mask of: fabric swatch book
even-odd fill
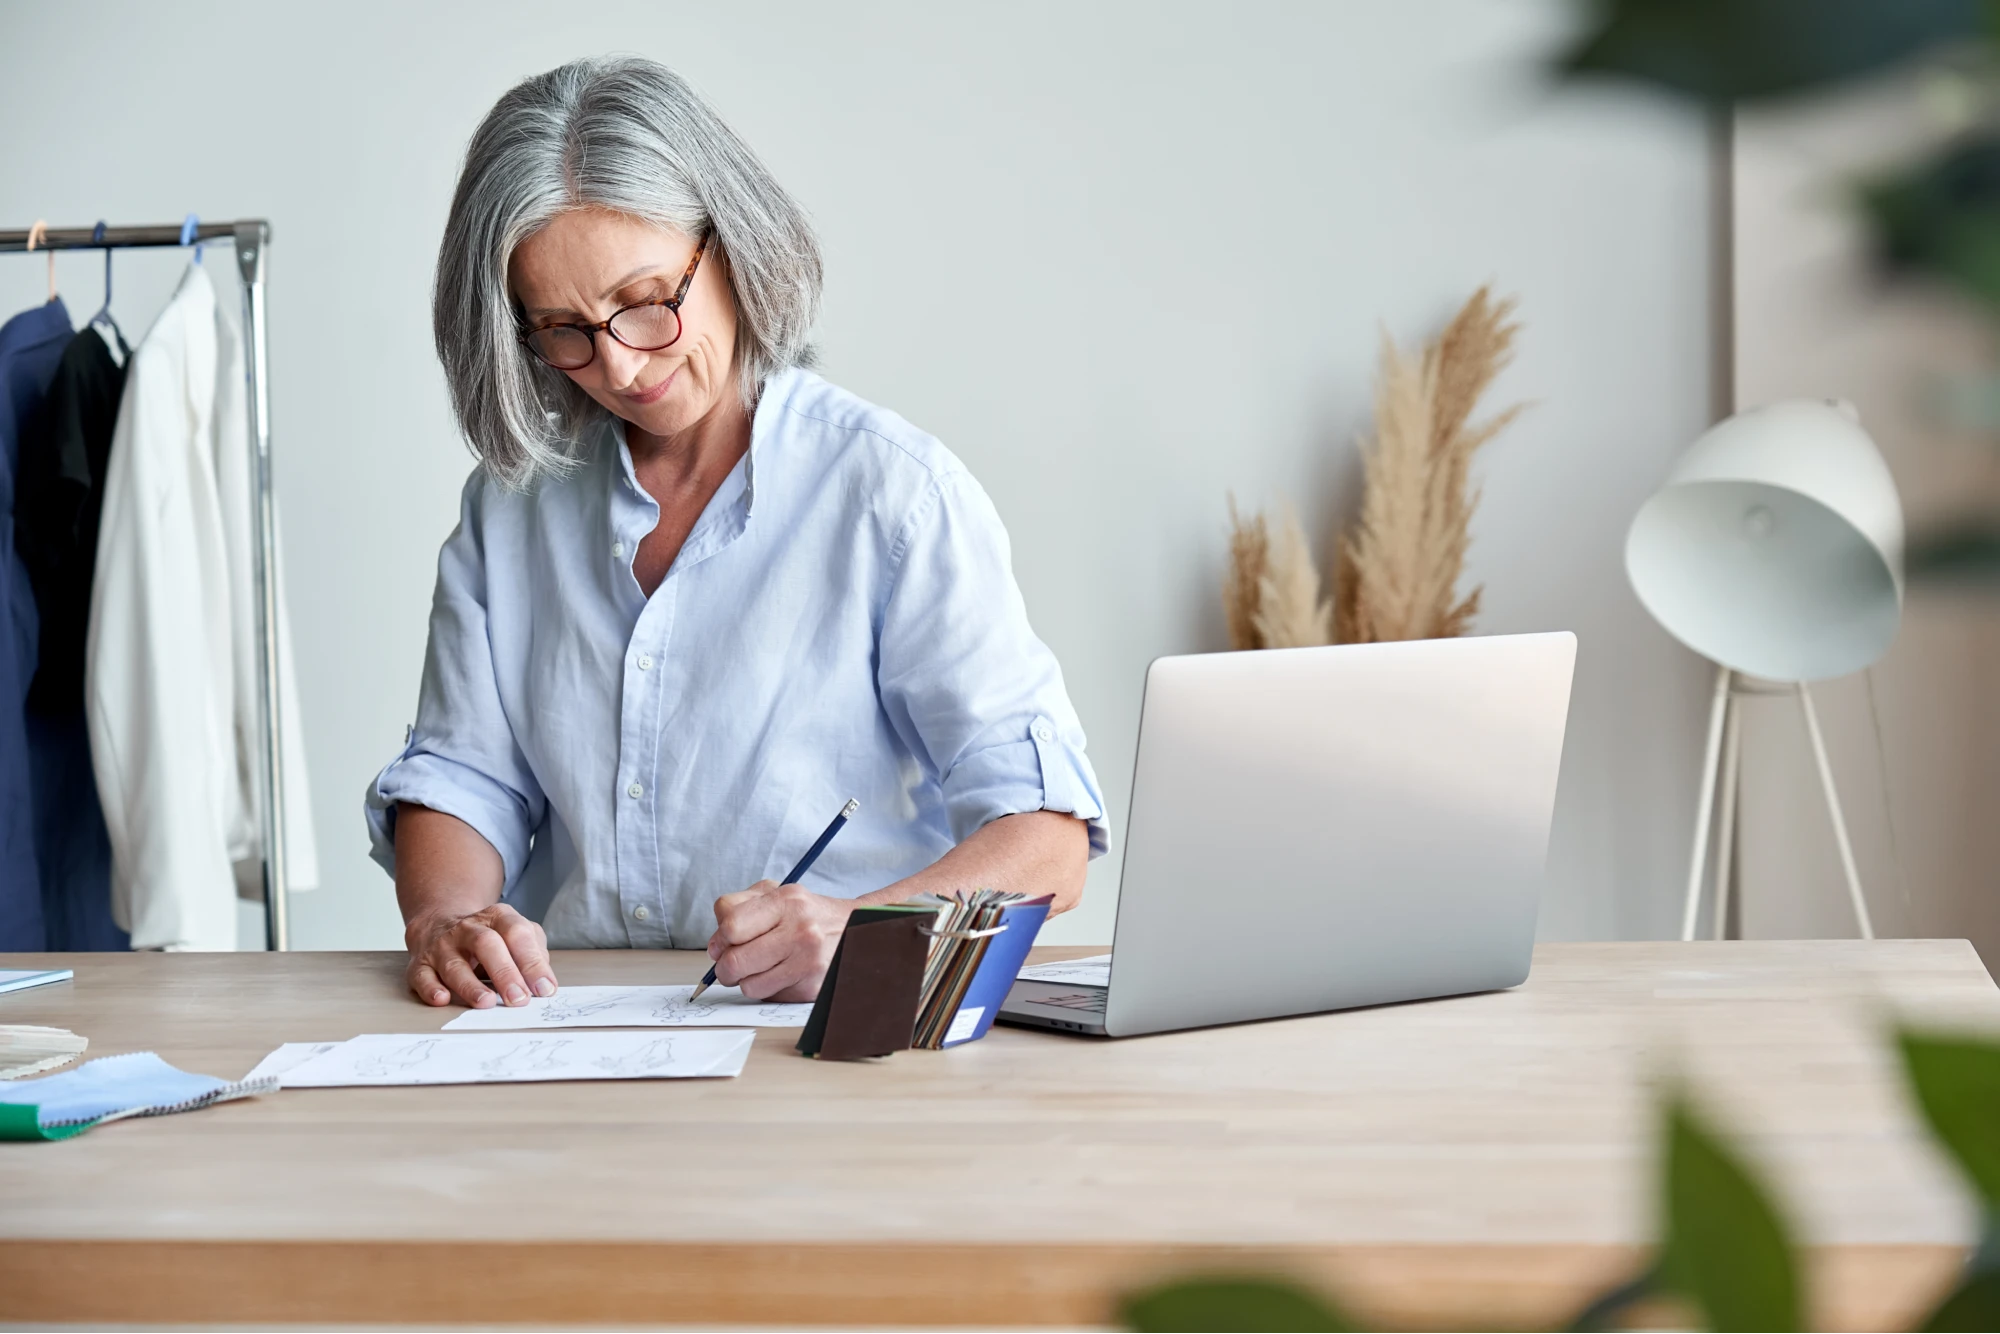
[[[942,1049],[984,1037],[1006,998],[1048,914],[1053,896],[1035,897],[983,890],[948,902],[935,928],[936,944],[927,963],[922,1004],[912,1045],[920,1049]]]
[[[885,1055],[909,1048],[921,1005],[924,970],[931,943],[927,933],[939,912],[935,906],[914,902],[857,908],[850,914],[796,1049],[806,1055],[841,1060]]]
[[[851,916],[798,1045],[800,1053],[840,1060],[882,1055],[907,1048],[940,1049],[975,1040],[987,1033],[1048,913],[1052,899],[980,889],[974,894],[857,909]]]
[[[68,969],[48,970],[12,970],[0,969],[0,994],[69,980],[73,978],[73,970]]]
[[[277,1091],[277,1081],[263,1078],[232,1082],[178,1070],[150,1051],[99,1058],[67,1071],[0,1085],[0,1140],[61,1140],[106,1122],[134,1116],[155,1116],[195,1110],[218,1103]]]

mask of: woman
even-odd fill
[[[820,252],[801,210],[695,92],[661,65],[629,59],[580,61],[524,82],[501,99],[473,137],[447,222],[434,296],[435,337],[460,425],[480,459],[440,562],[417,720],[405,749],[373,782],[366,804],[376,858],[394,874],[410,953],[408,984],[428,1004],[515,1005],[557,989],[547,947],[708,948],[720,980],[757,999],[812,999],[852,907],[983,886],[1054,895],[1056,912],[1079,902],[1088,858],[1105,850],[1104,809],[1057,663],[1029,628],[999,517],[965,468],[931,437],[804,370],[820,291]],[[862,810],[801,886],[773,883],[851,795]]]

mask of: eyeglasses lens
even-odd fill
[[[532,349],[539,358],[552,367],[560,369],[577,369],[589,363],[594,355],[594,340],[590,335],[578,329],[566,327],[554,327],[536,330],[529,335],[528,341]]]
[[[621,310],[612,319],[610,326],[611,333],[627,346],[642,351],[660,350],[677,340],[680,330],[680,321],[676,312],[665,305],[641,305]]]

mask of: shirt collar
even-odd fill
[[[719,487],[697,527],[722,509],[724,502],[739,511],[745,522],[755,513],[757,468],[761,456],[770,454],[770,439],[778,430],[786,406],[797,385],[801,371],[789,367],[766,380],[753,415],[751,440],[745,455]],[[610,477],[614,491],[621,481],[632,496],[657,513],[657,505],[638,482],[627,442],[625,421],[606,412],[606,428],[618,465]]]
[[[753,416],[751,441],[745,457],[745,490],[744,503],[746,517],[754,512],[756,471],[760,453],[767,459],[774,446],[769,442],[780,430],[789,401],[796,389],[803,372],[796,368],[786,368],[771,376],[762,386]]]
[[[754,412],[750,445],[720,485],[686,539],[672,569],[685,570],[719,552],[744,533],[754,509],[756,469],[760,454],[769,456],[769,441],[783,415],[783,408],[792,391],[796,372],[788,370],[768,380]],[[656,524],[659,506],[638,482],[627,441],[626,422],[610,415],[608,429],[618,465],[611,475],[613,527],[619,527],[616,517],[620,503],[639,505],[650,511]]]

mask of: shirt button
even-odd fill
[[[648,919],[650,915],[649,909],[644,905],[639,905],[633,909],[633,916],[638,920],[643,921]]]
[[[1034,733],[1036,738],[1044,742],[1050,742],[1053,738],[1053,733],[1051,728],[1045,724],[1036,726]]]
[[[629,797],[636,799],[642,797],[644,791],[643,787],[639,782],[634,782],[628,786],[627,791]]]
[[[624,544],[622,542],[614,542],[612,549],[612,553],[614,557],[623,557],[625,550]]]
[[[649,670],[653,663],[653,658],[649,655],[642,654],[637,661],[638,668],[643,671]]]

